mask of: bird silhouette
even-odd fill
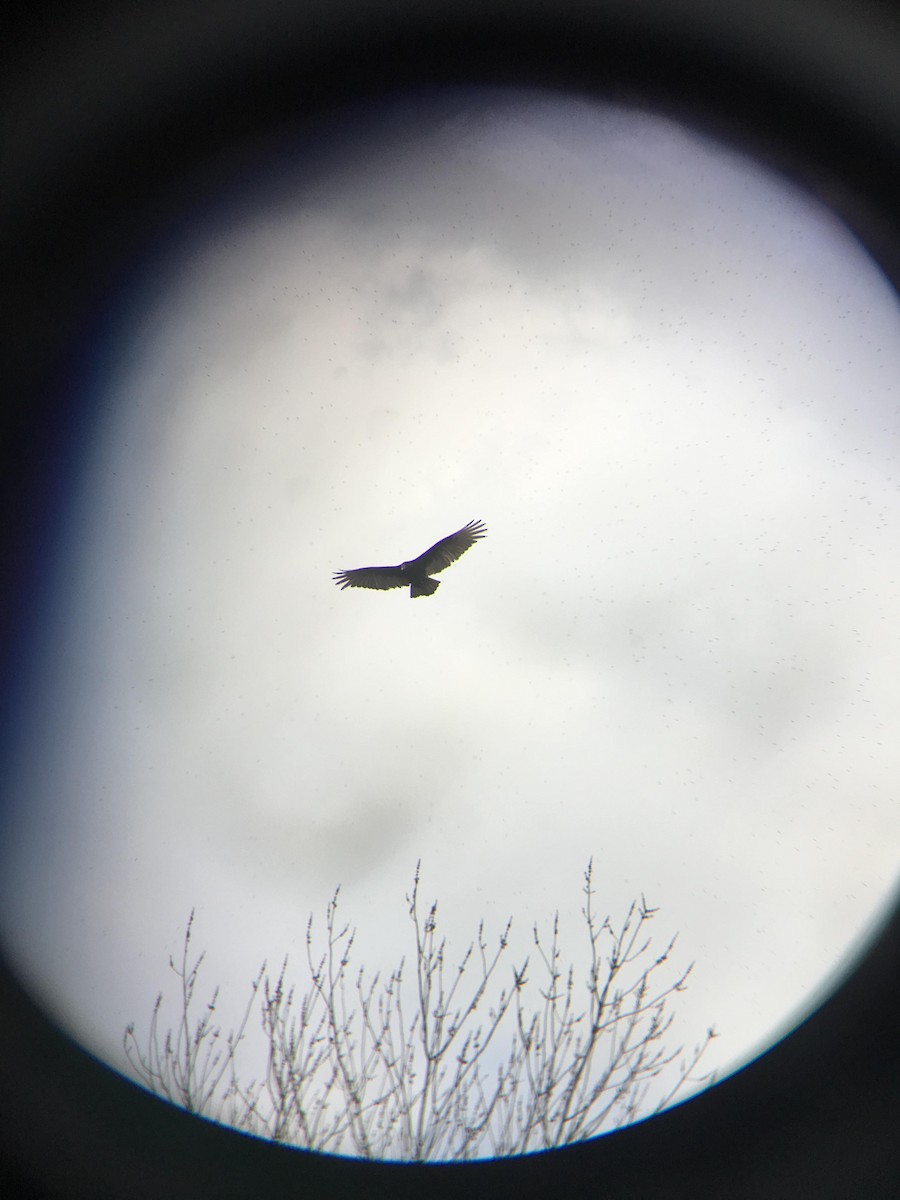
[[[440,582],[429,577],[443,570],[454,562],[478,540],[486,536],[486,528],[481,521],[471,521],[461,529],[437,542],[417,558],[394,566],[366,567],[334,573],[334,581],[342,590],[348,587],[360,587],[381,590],[410,586],[410,598],[434,594]]]

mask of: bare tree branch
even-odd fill
[[[686,987],[692,964],[673,977],[669,966],[676,938],[653,958],[648,924],[656,913],[641,896],[618,925],[596,916],[592,861],[584,875],[587,964],[582,985],[573,965],[563,965],[559,914],[554,915],[547,940],[533,927],[534,953],[512,968],[508,987],[493,984],[510,944],[511,918],[494,946],[485,938],[484,925],[452,967],[446,939],[438,937],[438,903],[420,911],[418,863],[407,905],[414,936],[415,967],[410,1008],[404,958],[389,975],[349,970],[357,932],[338,920],[339,887],[326,908],[324,933],[317,940],[311,915],[306,926],[307,990],[289,986],[287,957],[275,979],[260,968],[236,1031],[224,1038],[214,1020],[219,988],[198,1016],[194,999],[204,955],[190,959],[193,911],[187,924],[180,963],[168,963],[179,983],[179,1018],[174,1029],[160,1037],[162,992],[154,1004],[145,1045],[139,1046],[132,1023],[126,1029],[123,1047],[137,1079],[152,1091],[187,1109],[282,1143],[361,1157],[432,1161],[516,1154],[579,1141],[667,1107],[688,1084],[700,1086],[710,1078],[694,1075],[715,1029],[687,1055],[667,1043],[674,1018],[668,1002]],[[236,1054],[261,988],[260,1018],[269,1053],[261,1080],[242,1085],[237,1077]]]

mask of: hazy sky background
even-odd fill
[[[690,1045],[713,1023],[720,1031],[706,1066],[738,1064],[804,1011],[881,911],[897,877],[900,694],[900,323],[895,295],[856,241],[821,204],[739,155],[662,117],[548,95],[465,91],[413,97],[337,120],[320,136],[288,145],[275,167],[244,162],[229,196],[212,197],[164,246],[98,353],[99,418],[55,583],[60,604],[26,708],[33,730],[7,785],[14,800],[0,847],[3,946],[38,996],[90,1048],[120,1068],[124,1025],[145,1025],[193,906],[196,944],[236,1012],[260,963],[290,953],[300,969],[307,913],[322,912],[337,883],[364,962],[390,966],[411,948],[404,898],[421,858],[423,898],[437,897],[452,949],[462,953],[482,916],[494,935],[510,913],[523,952],[533,923],[561,910],[567,953],[583,964],[582,873],[593,855],[599,908],[618,919],[641,891],[655,905],[658,945],[680,930],[678,964],[697,963],[675,1030]],[[435,597],[335,589],[332,571],[410,558],[475,517],[490,533],[443,575]]]

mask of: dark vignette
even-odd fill
[[[702,0],[385,0],[161,0],[153,5],[32,3],[7,10],[0,45],[0,311],[2,315],[3,562],[0,756],[8,754],[16,737],[16,703],[41,619],[40,605],[57,524],[93,423],[85,381],[94,336],[141,249],[177,221],[182,209],[266,130],[397,88],[447,82],[535,84],[661,107],[749,150],[814,189],[848,222],[896,286],[900,276],[900,71],[900,27],[892,7],[872,1],[849,6],[830,0],[777,0],[731,5]],[[52,1028],[5,969],[0,972],[0,1185],[3,1195],[111,1197],[241,1197],[261,1194],[443,1196],[697,1197],[889,1197],[900,1191],[897,1121],[900,1110],[900,912],[895,912],[852,976],[819,1011],[772,1050],[712,1090],[656,1119],[576,1147],[523,1159],[445,1167],[361,1163],[284,1150],[186,1116],[133,1087]]]

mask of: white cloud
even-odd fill
[[[200,906],[195,933],[225,985],[290,948],[339,882],[369,959],[397,957],[414,863],[423,858],[423,893],[438,896],[452,932],[514,912],[523,931],[559,907],[577,929],[582,869],[594,855],[602,907],[621,912],[640,891],[659,906],[660,940],[680,928],[682,955],[699,963],[683,1006],[688,1041],[716,1022],[725,1064],[751,1051],[811,994],[884,901],[895,870],[898,679],[897,422],[898,312],[883,280],[848,233],[813,201],[733,154],[660,118],[550,99],[456,98],[373,126],[358,162],[334,145],[325,164],[300,155],[295,174],[215,216],[169,259],[122,334],[121,355],[59,584],[72,599],[47,653],[52,712],[34,701],[34,724],[55,752],[24,762],[17,784],[30,815],[9,828],[3,938],[88,1044],[115,1060],[124,1023],[148,1010],[191,906]],[[444,575],[437,596],[411,604],[406,593],[337,592],[332,570],[404,559],[477,516],[490,534]]]

